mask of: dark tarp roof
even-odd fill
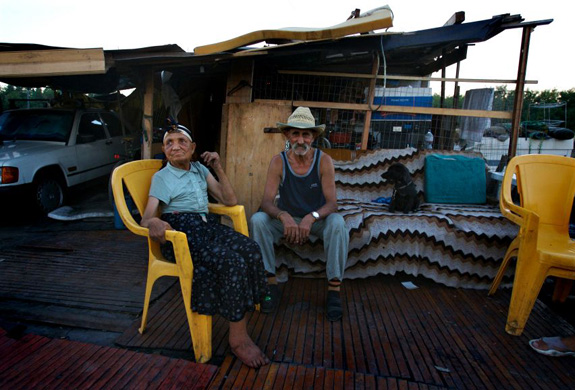
[[[491,19],[474,22],[451,25],[412,32],[396,33],[367,34],[342,38],[335,40],[311,41],[259,50],[268,52],[269,57],[274,58],[276,63],[281,63],[283,68],[289,67],[310,70],[315,68],[323,70],[342,71],[347,67],[357,73],[371,73],[371,60],[367,61],[365,57],[372,57],[374,52],[385,55],[387,74],[417,76],[425,76],[466,58],[468,45],[488,40],[508,28],[520,27],[522,19],[520,15],[506,15],[495,16]]]

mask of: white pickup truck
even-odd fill
[[[47,213],[59,207],[63,204],[67,188],[110,174],[117,162],[117,155],[125,156],[125,149],[123,143],[124,129],[119,118],[114,112],[100,109],[65,109],[44,108],[40,109],[22,109],[5,111],[0,116],[0,193],[20,193],[30,195],[34,205],[41,213]]]

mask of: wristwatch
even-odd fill
[[[312,217],[316,220],[318,220],[320,217],[319,213],[316,211],[312,211],[311,213]]]

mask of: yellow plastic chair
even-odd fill
[[[126,227],[134,233],[148,238],[149,258],[145,296],[140,333],[145,331],[151,294],[155,281],[164,276],[171,276],[179,279],[192,341],[196,362],[204,363],[210,360],[212,355],[212,317],[196,313],[191,310],[191,301],[193,265],[186,236],[184,232],[172,231],[166,231],[166,240],[173,243],[176,264],[169,262],[162,256],[159,243],[149,238],[148,229],[137,224],[133,218],[126,201],[124,189],[127,189],[139,212],[142,216],[146,206],[152,177],[161,167],[162,162],[158,160],[138,160],[121,165],[114,170],[112,176],[112,188],[116,206],[119,214]],[[235,230],[247,236],[249,236],[244,206],[238,205],[231,207],[218,204],[209,204],[209,212],[229,216],[233,223]]]
[[[499,286],[511,259],[511,258],[516,257],[518,252],[521,232],[519,232],[517,237],[512,241],[509,247],[506,252],[497,274],[493,281],[488,294],[490,296],[494,294]]]
[[[500,208],[503,215],[520,226],[520,232],[513,245],[517,255],[517,262],[511,299],[506,326],[506,332],[513,335],[521,335],[545,279],[549,276],[575,280],[575,242],[569,238],[569,219],[575,193],[575,159],[566,157],[550,155],[524,155],[515,157],[509,163],[503,179],[500,200]],[[514,204],[511,195],[512,180],[515,173],[520,200],[520,205]]]
[[[520,238],[521,232],[519,232],[517,237],[512,242],[506,252],[503,260],[496,276],[493,281],[488,294],[490,296],[494,294],[498,288],[500,284],[511,259],[517,256],[519,249]],[[557,302],[564,303],[566,300],[572,288],[573,280],[561,279],[560,277],[556,282],[552,298],[552,302]]]

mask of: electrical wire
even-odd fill
[[[371,98],[368,102],[368,105],[372,113],[378,111],[383,105],[385,98],[385,93],[387,78],[387,66],[384,48],[383,45],[383,35],[380,35],[380,42],[381,56],[383,60],[383,88],[381,101],[377,108],[373,108]],[[376,71],[374,77],[375,80],[374,85],[376,85],[379,72],[380,65],[380,61],[379,52],[375,52],[377,60],[377,66]]]

